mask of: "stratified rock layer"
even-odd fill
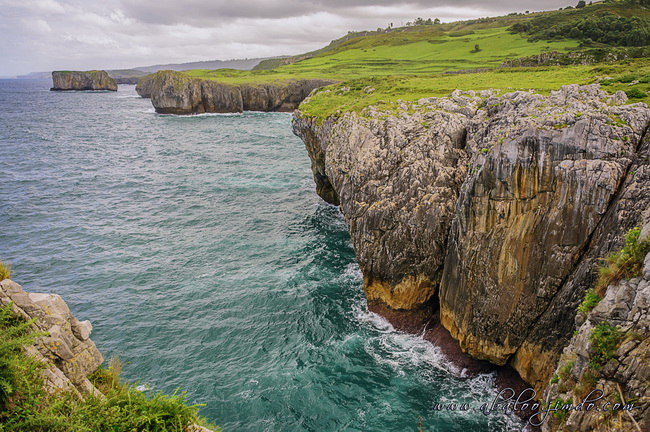
[[[312,79],[295,80],[276,84],[227,84],[212,80],[197,79],[185,74],[173,71],[161,71],[142,79],[136,88],[139,94],[144,97],[150,97],[157,113],[168,114],[229,113],[247,111],[278,111],[289,112],[294,110],[313,90],[333,83],[335,81]]]
[[[115,80],[109,76],[106,71],[52,71],[53,86],[50,90],[55,91],[84,90],[93,90],[97,91],[102,90],[117,91],[117,84]]]
[[[639,222],[641,210],[650,202],[650,173],[646,135],[650,111],[644,104],[624,105],[626,98],[622,91],[611,97],[594,86],[571,85],[545,96],[518,91],[498,97],[487,91],[479,93],[455,91],[450,97],[424,99],[412,104],[400,103],[391,112],[369,107],[360,114],[350,113],[325,119],[308,118],[296,112],[293,131],[303,139],[310,154],[318,194],[328,202],[341,205],[364,278],[364,288],[370,302],[381,302],[394,309],[408,310],[440,306],[440,320],[468,354],[500,365],[510,363],[524,379],[540,389],[546,384],[573,329],[575,307],[590,284],[595,259],[616,248],[624,232]]]

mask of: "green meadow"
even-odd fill
[[[650,58],[628,59],[611,51],[603,51],[613,55],[608,62],[589,66],[579,65],[509,68],[500,67],[505,61],[550,52],[568,53],[596,48],[607,50],[614,46],[625,45],[627,30],[616,25],[637,26],[632,30],[641,32],[640,40],[645,40],[650,31],[650,9],[635,0],[609,0],[584,7],[528,14],[511,14],[506,16],[430,25],[417,25],[348,34],[319,50],[286,60],[271,59],[253,71],[225,70],[194,70],[185,72],[191,76],[233,84],[262,84],[300,79],[323,78],[341,82],[322,89],[300,106],[303,113],[321,118],[340,112],[357,111],[374,104],[395,104],[398,100],[413,101],[426,97],[447,95],[455,89],[468,90],[499,89],[500,93],[521,89],[546,94],[566,84],[583,84],[600,83],[607,92],[625,91],[631,103],[647,100],[650,89]],[[622,41],[612,46],[584,36],[585,31],[590,31],[589,24],[606,22],[612,26],[602,29],[600,37]],[[539,34],[554,26],[580,36],[571,40],[566,33],[547,41]]]
[[[647,93],[650,89],[650,59],[638,59],[617,64],[586,66],[562,66],[527,68],[505,68],[476,73],[452,74],[438,74],[427,76],[394,76],[382,78],[363,78],[349,81],[320,89],[299,107],[304,115],[323,119],[329,116],[349,111],[359,112],[367,106],[376,105],[389,109],[399,101],[416,101],[422,98],[447,96],[456,89],[477,91],[489,89],[498,89],[500,94],[517,90],[528,90],[541,94],[547,94],[567,84],[590,84],[599,82],[604,90],[612,94],[619,90],[627,92],[630,103],[648,100]]]
[[[342,81],[359,78],[401,75],[429,75],[442,72],[496,67],[507,60],[538,54],[545,51],[567,51],[576,49],[580,42],[572,40],[529,42],[523,35],[509,33],[506,27],[473,30],[469,29],[447,32],[438,30],[436,26],[428,26],[420,31],[395,30],[389,33],[356,38],[332,50],[311,58],[270,70],[241,71],[228,69],[212,70],[193,70],[185,72],[194,77],[218,80],[227,83],[237,84],[255,82],[259,83],[307,78],[324,78]]]

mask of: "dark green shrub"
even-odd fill
[[[606,363],[613,358],[614,354],[621,339],[622,335],[618,329],[607,322],[601,322],[593,329],[589,337],[589,341],[591,345],[591,353],[589,365],[592,369],[597,370],[601,368]]]
[[[583,301],[578,307],[578,311],[585,315],[591,311],[602,299],[595,291],[594,289],[589,289],[586,293]]]
[[[641,99],[646,97],[647,93],[643,91],[638,88],[633,88],[625,91],[626,95],[631,99]]]

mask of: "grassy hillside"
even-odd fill
[[[604,89],[611,93],[621,90],[627,92],[630,102],[648,101],[648,91],[650,91],[650,59],[636,59],[618,64],[587,66],[562,66],[527,68],[506,68],[478,73],[456,74],[440,74],[423,77],[412,76],[408,77],[363,78],[320,89],[299,107],[305,115],[322,118],[349,111],[359,112],[368,105],[375,105],[390,109],[400,101],[416,101],[424,97],[447,96],[455,89],[470,90],[498,89],[501,94],[516,90],[528,90],[545,95],[565,84],[590,84],[599,82]]]
[[[417,100],[423,97],[448,95],[453,89],[475,90],[498,88],[503,92],[513,89],[526,89],[546,93],[565,84],[601,82],[608,91],[624,90],[633,101],[647,100],[650,80],[650,58],[630,59],[632,50],[647,56],[647,48],[611,48],[620,45],[628,46],[630,31],[625,30],[630,24],[643,41],[647,32],[650,36],[650,9],[640,2],[650,3],[650,0],[608,0],[583,7],[528,14],[518,14],[450,23],[381,29],[369,32],[351,33],[319,50],[297,56],[277,67],[250,71],[218,70],[195,70],[186,72],[195,77],[217,80],[228,83],[263,83],[304,78],[324,78],[342,81],[342,85],[322,91],[303,107],[306,113],[321,116],[332,114],[339,110],[360,110],[369,104],[394,103],[398,100]],[[540,54],[552,52],[570,53],[561,57],[578,65],[519,68],[499,68],[505,61],[528,57],[527,65],[533,65]],[[603,29],[604,35],[596,35],[609,43],[598,42],[587,36],[593,33],[588,24],[614,24]],[[588,55],[604,63],[589,66],[581,65]],[[482,73],[452,73],[478,70]],[[563,31],[547,32],[552,28]]]

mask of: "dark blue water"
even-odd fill
[[[478,412],[433,413],[432,403],[450,401],[468,402],[477,408],[495,397],[491,375],[470,379],[454,378],[436,349],[421,338],[396,332],[386,321],[367,311],[361,288],[361,278],[339,209],[323,203],[314,193],[308,158],[302,142],[291,133],[289,113],[258,113],[183,117],[155,115],[149,101],[137,97],[132,86],[121,86],[119,93],[49,93],[49,81],[0,81],[0,183],[2,187],[0,218],[0,259],[13,265],[13,278],[27,290],[60,293],[79,319],[90,319],[94,324],[93,339],[107,357],[118,356],[126,363],[124,377],[162,391],[187,390],[190,401],[207,404],[202,413],[227,431],[416,431],[420,415],[425,431],[485,431],[520,430],[520,423],[503,416],[484,416]]]

